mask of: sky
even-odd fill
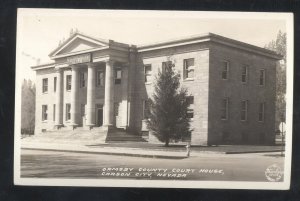
[[[48,56],[51,51],[58,47],[59,41],[68,38],[71,29],[78,29],[79,32],[99,38],[110,39],[120,42],[136,45],[187,37],[210,32],[241,41],[258,46],[263,47],[272,40],[276,39],[276,36],[279,30],[286,32],[286,21],[280,14],[270,13],[220,13],[214,12],[160,11],[133,11],[117,10],[113,11],[105,10],[85,10],[59,9],[18,9],[17,39],[17,71],[22,78],[35,80],[35,72],[29,68],[37,64],[37,59],[39,59],[41,64],[52,62]]]

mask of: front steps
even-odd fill
[[[22,141],[47,143],[68,144],[93,145],[92,144],[116,143],[123,142],[121,143],[130,142],[147,142],[140,136],[134,135],[124,131],[123,129],[111,128],[108,133],[107,128],[101,127],[95,127],[91,129],[83,127],[78,127],[74,130],[69,127],[63,127],[58,130],[56,129],[50,130],[22,139]]]
[[[117,143],[134,142],[147,142],[146,140],[141,137],[143,136],[135,135],[134,135],[123,130],[124,129],[113,128],[107,133],[106,142],[109,143]]]

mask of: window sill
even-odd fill
[[[48,120],[42,120],[42,123],[48,123]]]
[[[153,83],[151,82],[145,82],[145,85],[151,85]]]
[[[223,119],[221,118],[222,121],[227,121],[228,119],[229,118]]]
[[[48,92],[42,92],[42,94],[48,94]]]

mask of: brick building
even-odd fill
[[[276,66],[282,57],[268,50],[248,44],[210,33],[181,39],[140,46],[130,45],[109,40],[103,40],[76,33],[48,55],[54,62],[50,64],[39,65],[31,68],[36,71],[36,133],[57,129],[77,129],[81,127],[93,130],[97,127],[101,127],[105,132],[110,132],[111,128],[119,128],[138,134],[148,134],[145,121],[147,110],[147,100],[153,92],[153,84],[155,75],[171,63],[181,75],[181,84],[188,89],[190,105],[188,113],[191,119],[191,145],[236,144],[273,144],[275,139],[275,106]],[[154,137],[150,134],[149,141],[155,141]]]

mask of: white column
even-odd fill
[[[55,126],[58,128],[62,126],[63,122],[63,70],[61,69],[57,69],[56,75],[57,79],[56,88],[56,97],[55,120]]]
[[[77,119],[78,121],[78,112],[79,114],[78,107],[78,73],[78,67],[76,66],[72,66],[72,70],[71,93],[71,124],[73,127],[73,128],[77,126],[78,124]]]
[[[87,105],[86,109],[87,115],[87,121],[86,125],[90,127],[90,128],[94,126],[95,124],[95,83],[95,68],[91,62],[89,65],[88,63],[88,72],[87,91]]]
[[[113,126],[114,108],[114,65],[113,67],[114,62],[110,60],[109,59],[106,63],[105,83],[105,88],[104,107],[104,126]]]

